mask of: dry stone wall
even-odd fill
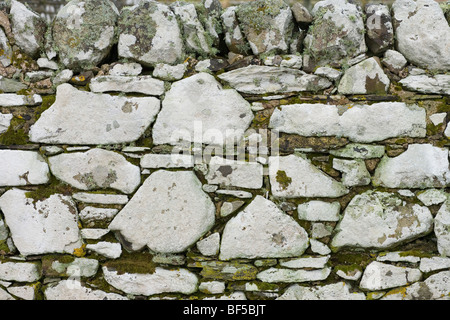
[[[198,4],[178,2],[169,5],[149,0],[118,10],[110,0],[70,0],[49,24],[24,4],[13,0],[0,13],[0,213],[0,299],[51,300],[120,299],[301,299],[448,299],[450,295],[450,173],[449,164],[450,116],[450,4],[424,0],[396,0],[392,6],[374,3],[363,8],[346,0],[320,0],[310,12],[299,3],[288,5],[281,0],[257,0],[224,9],[217,0],[206,0]]]

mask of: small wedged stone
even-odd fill
[[[397,73],[401,71],[407,64],[408,62],[404,56],[399,52],[394,50],[389,49],[387,50],[386,50],[383,56],[382,63],[385,66],[392,72]]]
[[[15,245],[21,254],[25,256],[50,253],[64,253],[73,254],[75,249],[79,249],[83,244],[78,226],[78,214],[76,206],[70,197],[59,194],[54,194],[42,201],[39,200],[35,201],[31,198],[27,198],[27,191],[16,189],[12,189],[4,193],[0,198],[0,208],[3,213]]]
[[[316,92],[330,87],[332,83],[327,79],[319,76],[308,74],[300,70],[283,67],[263,66],[251,65],[223,73],[217,76],[221,79],[226,82],[237,91],[248,94],[259,94],[309,91]]]
[[[93,68],[99,64],[108,54],[115,40],[116,24],[120,13],[111,0],[72,0],[60,9],[52,23],[52,34],[53,44],[57,49],[59,61],[66,67],[75,71],[88,70]]]
[[[176,253],[184,251],[193,244],[211,228],[215,220],[215,206],[207,194],[203,192],[201,183],[192,171],[174,171],[158,170],[149,176],[127,204],[117,215],[111,223],[109,229],[120,234],[127,248],[131,250],[139,250],[145,246],[154,252],[165,253]]]
[[[137,188],[141,181],[140,172],[140,168],[130,163],[121,155],[115,152],[97,148],[84,152],[64,153],[48,158],[50,169],[54,176],[80,190],[90,190],[111,188],[126,193],[131,193]]]
[[[445,269],[449,269],[450,267],[450,258],[446,257],[441,257],[437,256],[435,257],[427,258],[425,257],[420,259],[420,263],[419,268],[423,273],[439,270]]]
[[[447,194],[444,190],[436,189],[428,189],[419,193],[418,192],[417,197],[423,204],[427,206],[439,204],[444,202],[445,201],[449,198],[449,194]]]
[[[99,76],[92,79],[90,83],[90,90],[97,93],[110,92],[141,93],[147,95],[159,96],[163,94],[165,90],[163,81],[156,79],[150,76],[136,76],[132,77],[126,76]]]
[[[429,188],[442,188],[448,185],[450,181],[450,175],[448,153],[448,149],[436,147],[430,144],[410,144],[407,150],[400,155],[392,158],[384,156],[376,168],[372,181],[374,186],[382,186],[390,188],[418,188],[422,189]]]
[[[411,75],[399,81],[402,86],[409,90],[416,91],[421,93],[436,94],[443,94],[450,95],[450,75],[444,74],[438,74],[434,76],[420,75]]]
[[[0,186],[20,186],[38,184],[46,184],[49,180],[49,169],[45,160],[38,152],[21,150],[0,150],[0,162],[2,165],[2,170],[0,170]]]
[[[62,84],[57,87],[56,100],[51,107],[43,112],[37,122],[31,126],[29,133],[30,141],[51,144],[74,144],[83,145],[113,144],[136,141],[154,120],[160,108],[160,101],[153,97],[125,97],[94,93],[78,90],[69,84]]]
[[[297,209],[298,213],[298,217],[300,220],[315,221],[340,221],[340,206],[339,202],[328,202],[317,200],[313,200],[302,204],[299,204]]]
[[[272,202],[260,196],[256,196],[254,200],[242,211],[230,220],[226,225],[222,235],[219,258],[222,260],[228,260],[238,258],[270,258],[300,256],[305,251],[309,244],[307,232],[289,216],[283,212]]]
[[[143,68],[142,67],[139,63],[133,62],[130,62],[126,63],[118,63],[113,66],[109,71],[109,75],[114,76],[137,76],[141,74]]]
[[[156,64],[153,73],[153,77],[168,81],[174,81],[182,79],[187,69],[187,65],[183,63],[184,64],[178,64],[173,66],[168,64],[161,63],[157,63],[159,64]]]
[[[332,198],[339,197],[348,193],[349,191],[343,184],[335,180],[313,165],[309,160],[300,156],[290,155],[289,156],[269,157],[269,176],[271,185],[272,193],[275,197],[287,198],[306,197],[328,197]]]
[[[190,168],[194,167],[194,157],[190,155],[176,154],[145,154],[140,161],[140,166],[143,168],[149,168],[153,169],[162,168]]]
[[[180,28],[175,15],[167,5],[149,0],[145,0],[133,6],[123,8],[120,14],[118,25],[119,34],[118,45],[118,53],[120,58],[128,58],[147,66],[152,66],[159,63],[175,64],[181,63],[184,58],[185,51]]]
[[[122,248],[120,244],[121,243],[114,243],[106,241],[100,241],[96,243],[88,243],[86,246],[86,250],[89,250],[95,252],[95,253],[110,259],[116,259],[120,257],[122,253]]]
[[[387,264],[376,261],[372,261],[365,269],[359,285],[361,289],[366,290],[374,291],[387,289],[397,287],[404,286],[421,280],[422,274],[420,270],[415,268],[400,267]]]
[[[429,233],[433,227],[433,218],[428,208],[420,205],[405,202],[392,193],[369,190],[354,197],[347,206],[340,221],[335,228],[335,233],[330,245],[336,249],[348,247],[383,249],[392,247],[396,245],[410,241]]]
[[[176,293],[191,294],[197,290],[198,277],[195,274],[186,269],[170,270],[158,267],[156,267],[154,272],[146,274],[134,273],[121,273],[111,268],[111,269],[105,266],[102,269],[105,281],[115,288],[128,294],[149,296],[151,295],[163,293]]]

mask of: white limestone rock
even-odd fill
[[[308,257],[306,256],[304,257],[292,259],[280,259],[279,264],[280,262],[280,266],[293,269],[308,268],[317,269],[321,269],[325,267],[330,257],[330,256],[317,257],[315,256],[310,256]]]
[[[118,63],[113,66],[109,71],[109,75],[114,76],[137,76],[141,74],[143,68],[142,67],[139,63],[133,62],[130,62],[126,63]]]
[[[450,70],[450,61],[448,58],[450,55],[450,48],[448,44],[450,41],[450,27],[438,2],[430,0],[396,0],[392,6],[392,16],[394,23],[396,38],[397,48],[406,58],[410,62],[422,68],[443,71]]]
[[[215,219],[215,206],[207,194],[203,192],[201,183],[192,171],[174,171],[158,170],[149,176],[127,204],[114,219],[109,226],[110,230],[118,232],[125,241],[127,247],[132,250],[139,250],[145,246],[154,252],[167,253],[176,253],[184,251],[199,239],[213,226]]]
[[[224,293],[225,289],[225,282],[219,281],[204,281],[206,282],[201,282],[199,285],[199,291],[204,293],[211,294],[220,294]]]
[[[95,276],[98,270],[99,265],[99,261],[95,259],[85,258],[76,258],[71,262],[61,262],[58,260],[54,260],[51,265],[51,269],[59,273],[66,274],[72,277],[90,277]]]
[[[38,58],[36,61],[39,67],[43,69],[58,70],[59,68],[57,62],[50,60],[46,58]]]
[[[340,221],[340,206],[339,202],[328,202],[317,200],[313,200],[302,204],[299,204],[297,209],[298,213],[298,217],[300,220],[315,221]]]
[[[133,60],[140,63],[145,66],[152,66],[159,63],[163,63],[172,64],[181,63],[185,53],[181,32],[176,16],[167,5],[155,1],[145,0],[133,6],[123,8],[118,22],[119,35],[118,44],[118,51],[119,57]]]
[[[5,281],[24,282],[33,282],[38,280],[42,276],[41,271],[39,265],[35,263],[29,262],[0,262],[0,279]]]
[[[199,241],[198,241],[196,245],[201,254],[207,256],[213,256],[218,254],[219,253],[220,241],[220,234],[216,232],[209,236]]]
[[[0,49],[3,51],[0,51],[0,63],[4,66],[2,67],[7,67],[12,64],[13,55],[13,51],[11,46],[5,33],[1,27],[0,32]]]
[[[253,119],[253,115],[249,103],[245,100],[234,89],[223,89],[219,82],[211,75],[203,72],[173,83],[171,89],[166,92],[161,111],[158,115],[152,131],[154,144],[178,144],[183,141],[207,144],[216,144],[221,145],[227,142],[235,142],[240,140]]]
[[[222,23],[224,31],[224,41],[231,53],[246,55],[250,52],[250,47],[240,27],[239,21],[236,16],[236,12],[237,6],[230,6],[225,8],[221,16]]]
[[[96,228],[84,228],[80,230],[82,238],[85,239],[91,239],[98,240],[108,233],[109,233],[109,230],[108,229]]]
[[[437,245],[439,253],[444,256],[450,256],[450,200],[448,200],[443,203],[434,219],[434,231],[437,238]]]
[[[174,81],[182,79],[187,69],[187,64],[184,63],[175,65],[171,65],[162,63],[157,63],[153,71],[153,77],[164,80],[169,81]]]
[[[275,156],[269,157],[269,175],[271,186],[273,196],[284,198],[309,197],[328,197],[332,198],[339,197],[348,193],[348,189],[341,183],[335,180],[313,165],[309,160],[297,155],[275,157]]]
[[[169,270],[158,267],[156,267],[154,273],[144,274],[126,272],[122,274],[105,266],[102,269],[105,280],[113,287],[128,294],[149,296],[151,295],[163,293],[176,293],[191,294],[196,291],[197,287],[198,279],[196,275],[188,270],[187,269]]]
[[[78,227],[78,214],[76,206],[70,197],[59,194],[54,194],[42,201],[39,200],[35,201],[31,198],[27,198],[26,191],[17,189],[12,189],[4,193],[0,198],[0,207],[5,217],[5,221],[10,231],[14,244],[23,256],[51,253],[64,253],[73,254],[74,250],[80,248],[83,244]]]
[[[380,262],[400,262],[417,263],[421,261],[421,258],[418,257],[413,255],[410,255],[406,252],[397,251],[395,252],[388,252],[381,254],[377,256],[376,260]]]
[[[224,195],[231,196],[244,199],[250,199],[253,197],[252,193],[248,192],[249,191],[235,190],[217,190],[216,193],[219,194]]]
[[[400,267],[382,263],[377,261],[372,261],[365,269],[359,285],[361,289],[374,291],[387,289],[407,285],[421,280],[422,274],[420,270],[415,268]]]
[[[342,172],[342,176],[341,181],[344,186],[349,187],[358,186],[362,186],[367,185],[371,183],[371,176],[366,167],[364,160],[360,159],[350,160],[335,158],[333,160],[333,168],[341,172]]]
[[[208,173],[205,177],[209,184],[217,184],[223,186],[232,186],[253,189],[260,189],[263,184],[263,166],[256,162],[235,161],[215,156],[210,159],[208,166],[209,168]]]
[[[283,133],[296,134],[303,136],[335,136],[346,137],[355,142],[365,143],[383,140],[394,137],[426,137],[426,110],[415,105],[410,105],[400,102],[381,102],[368,105],[355,105],[350,108],[333,105],[317,104],[301,104],[283,105],[275,109],[271,117],[269,127]]]
[[[376,169],[372,181],[374,186],[382,186],[390,188],[441,188],[446,186],[450,181],[450,175],[448,155],[448,149],[436,147],[430,144],[410,144],[407,150],[398,156],[391,158],[384,156]]]
[[[446,118],[447,114],[446,112],[443,112],[439,113],[435,113],[429,116],[430,121],[436,126],[440,125],[440,124],[444,123],[444,122]]]
[[[328,67],[318,67],[314,72],[315,75],[324,77],[330,80],[331,81],[336,81],[340,79],[342,75],[342,72],[336,69],[335,69]]]
[[[438,74],[433,76],[421,75],[411,75],[399,81],[402,86],[409,90],[416,91],[427,94],[441,94],[450,95],[450,75],[444,74]]]
[[[26,285],[22,286],[16,286],[7,288],[7,291],[11,294],[21,299],[26,300],[35,300],[35,287],[32,285]]]
[[[98,76],[92,79],[90,83],[90,90],[97,93],[110,92],[141,93],[147,95],[159,96],[163,94],[165,90],[163,81],[156,79],[150,76],[136,76],[132,77],[126,76],[114,76],[108,75],[106,76]]]
[[[428,189],[426,190],[418,193],[417,197],[423,204],[427,206],[434,205],[442,203],[447,200],[449,196],[444,190],[436,189]]]
[[[228,260],[236,258],[270,258],[300,256],[305,251],[309,244],[307,232],[291,217],[283,212],[272,202],[260,196],[256,196],[254,200],[242,211],[234,217],[228,221],[222,235],[219,258],[222,260]]]
[[[194,157],[190,155],[176,154],[145,154],[140,161],[140,166],[143,168],[149,168],[153,169],[162,168],[190,168],[194,167]]]
[[[0,96],[0,106],[6,107],[27,106],[34,106],[39,104],[42,103],[42,98],[41,96],[37,94],[29,95],[21,95],[13,93],[1,93]]]
[[[2,170],[0,170],[0,186],[20,186],[38,184],[46,184],[49,180],[49,169],[45,160],[38,152],[22,150],[8,150],[0,150],[0,162],[2,165]]]
[[[364,293],[360,292],[353,292],[352,287],[348,283],[344,282],[335,283],[321,286],[307,287],[296,284],[292,285],[286,289],[283,295],[276,299],[278,300],[365,300],[366,298]]]
[[[327,267],[326,268],[313,270],[295,269],[270,268],[263,271],[257,274],[257,278],[263,282],[274,283],[280,282],[289,283],[307,282],[314,281],[326,280],[331,272],[331,268]]]
[[[75,200],[87,203],[106,204],[125,204],[129,201],[128,196],[124,195],[114,194],[103,194],[95,193],[80,192],[72,194]]]
[[[62,70],[56,74],[52,81],[54,86],[58,86],[61,84],[69,82],[73,76],[73,71],[69,69],[64,69]]]
[[[111,48],[115,42],[116,25],[119,15],[119,11],[111,0],[71,0],[63,7],[58,12],[51,25],[52,35],[52,43],[56,50],[60,62],[66,67],[74,71],[88,70],[93,68],[103,61],[109,53]]]
[[[445,269],[449,269],[450,267],[450,258],[446,257],[441,257],[437,256],[435,257],[427,258],[425,257],[420,259],[420,263],[419,268],[423,273],[439,270]]]
[[[397,73],[401,71],[407,64],[408,62],[404,56],[399,52],[394,50],[389,49],[383,54],[382,64],[387,67],[390,71]]]
[[[409,241],[413,240],[430,232],[433,226],[433,218],[428,208],[414,204],[407,203],[396,196],[396,194],[370,190],[355,196],[349,203],[344,211],[343,217],[336,227],[334,236],[330,245],[336,249],[347,247],[382,249],[388,248]]]
[[[86,250],[92,251],[100,255],[110,259],[116,259],[120,257],[122,253],[122,249],[120,243],[114,243],[106,241],[100,241],[96,243],[90,243],[86,245]]]
[[[56,100],[52,106],[41,114],[41,116],[29,130],[30,141],[51,144],[85,144],[89,145],[125,143],[137,140],[154,120],[160,108],[160,101],[153,97],[125,97],[79,91],[69,84],[63,84],[57,87]]]
[[[329,87],[333,84],[327,79],[316,75],[307,74],[301,70],[283,67],[250,65],[246,67],[240,68],[220,74],[218,77],[229,84],[233,88],[240,92],[248,94],[256,94],[279,93],[290,92],[319,91]]]
[[[314,20],[304,40],[305,49],[308,62],[304,65],[304,70],[308,72],[312,71],[317,67],[333,64],[338,67],[351,59],[367,51],[364,34],[365,26],[364,24],[363,13],[360,7],[346,0],[324,0],[316,3],[311,11]]]
[[[340,81],[338,88],[339,93],[344,95],[359,94],[386,94],[390,84],[390,80],[384,72],[380,65],[379,59],[371,57],[347,69]]]
[[[331,249],[325,244],[315,239],[310,239],[310,247],[311,251],[320,255],[327,255],[331,253]]]
[[[342,148],[338,149],[330,150],[330,154],[338,157],[360,159],[366,159],[381,158],[385,153],[385,145],[375,145],[352,143],[350,143]]]
[[[45,288],[44,293],[46,300],[112,300],[128,300],[127,298],[116,293],[109,293],[99,290],[92,289],[83,285],[80,281],[76,280],[68,279],[70,280],[62,280],[58,282],[49,284],[48,287]]]
[[[31,10],[28,6],[21,2],[15,0],[11,0],[9,16],[11,23],[11,30],[14,37],[15,44],[21,48],[21,50],[31,57],[35,57],[39,55],[40,50],[43,48],[44,42],[44,36],[47,28],[47,24],[43,18],[37,13]]]
[[[86,152],[76,152],[59,154],[48,159],[51,172],[56,177],[62,181],[71,185],[80,190],[91,190],[111,188],[118,190],[124,193],[132,193],[139,185],[141,181],[140,168],[130,163],[121,155],[115,152],[98,148],[94,148]]]

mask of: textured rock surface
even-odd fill
[[[297,285],[296,284],[289,287],[282,296],[281,296],[276,300],[365,300],[366,298],[365,293],[356,292],[352,292],[352,288],[345,282],[338,282],[338,283],[321,286],[312,287],[308,288],[303,286]]]
[[[406,88],[413,91],[417,91],[421,93],[442,94],[450,95],[450,75],[438,74],[432,77],[425,75],[411,75],[399,81]]]
[[[160,80],[154,78],[150,76],[138,76],[134,77],[120,76],[101,76],[93,79],[90,84],[90,88],[92,92],[115,92],[138,93],[142,93],[142,94],[158,96],[164,94],[164,82]]]
[[[440,208],[435,218],[434,230],[437,237],[437,244],[438,250],[440,254],[446,256],[450,256],[450,203],[448,199]]]
[[[419,281],[421,279],[422,273],[417,269],[402,267],[398,267],[374,261],[367,266],[361,280],[360,285],[362,289],[375,291],[380,290],[407,285],[408,284]]]
[[[49,178],[49,168],[43,157],[38,153],[33,151],[15,150],[0,150],[0,161],[4,167],[0,172],[0,185],[5,186],[19,186],[33,184],[43,184],[48,182]]]
[[[378,54],[385,51],[394,44],[394,33],[390,11],[389,7],[387,5],[379,4],[370,4],[365,7],[366,17],[366,26],[367,30],[366,39],[366,43],[368,47],[373,53]]]

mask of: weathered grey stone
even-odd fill
[[[61,84],[69,82],[73,75],[73,71],[69,69],[64,69],[57,73],[53,79],[53,84],[54,86],[58,86]]]
[[[406,58],[410,62],[420,67],[427,69],[445,71],[450,69],[450,61],[448,58],[450,55],[450,48],[447,44],[450,42],[450,27],[444,16],[443,12],[438,2],[431,0],[396,0],[392,6],[392,10],[396,39],[397,48]]]
[[[48,159],[51,172],[59,179],[81,190],[89,190],[111,188],[127,193],[131,193],[137,188],[141,181],[140,172],[140,168],[130,163],[121,155],[115,152],[98,148],[94,148],[86,152],[79,152],[59,154]]]
[[[13,295],[21,299],[26,300],[35,300],[36,295],[35,292],[35,287],[32,285],[26,285],[22,286],[16,286],[7,288],[7,291]]]
[[[39,70],[37,71],[33,71],[25,73],[25,81],[33,83],[35,83],[42,80],[47,79],[53,76],[54,72],[49,70]]]
[[[308,257],[306,256],[304,257],[292,259],[280,259],[280,266],[288,268],[298,269],[300,268],[304,268],[321,269],[325,267],[330,257],[330,256],[317,257],[315,256],[310,256]]]
[[[305,230],[294,221],[293,218],[284,213],[272,202],[260,196],[256,196],[254,200],[242,211],[237,215],[228,221],[223,232],[220,250],[220,260],[227,260],[237,258],[269,258],[298,256],[302,254],[308,246],[308,236]]]
[[[168,81],[174,81],[182,79],[187,69],[187,65],[183,63],[184,64],[178,64],[173,66],[168,64],[161,63],[157,63],[159,64],[156,64],[153,73],[153,77]]]
[[[313,18],[306,7],[300,2],[295,2],[291,7],[292,12],[295,19],[299,24],[308,24],[312,22]]]
[[[357,267],[354,268],[342,269],[337,268],[336,273],[338,276],[346,280],[351,280],[355,281],[360,279],[362,275],[362,271]]]
[[[43,112],[37,122],[30,128],[29,135],[31,141],[52,144],[112,144],[135,141],[139,138],[153,121],[160,108],[160,101],[153,97],[129,97],[113,96],[105,94],[99,94],[81,91],[68,84],[61,84],[57,89],[55,102],[50,108]]]
[[[120,243],[114,243],[106,241],[99,241],[101,242],[94,243],[90,243],[86,245],[86,250],[89,250],[110,259],[115,259],[120,257],[122,252],[122,249]]]
[[[298,217],[300,220],[315,221],[340,221],[340,206],[339,202],[326,202],[318,200],[313,200],[308,202],[298,205]]]
[[[47,27],[45,20],[35,12],[31,10],[27,5],[15,0],[11,0],[11,4],[9,16],[11,23],[11,28],[15,43],[18,46],[28,55],[32,57],[38,56],[40,51],[43,47],[44,43],[44,37]]]
[[[199,291],[204,293],[211,294],[219,294],[224,293],[225,289],[225,282],[221,281],[204,281],[206,282],[201,282],[199,285]]]
[[[190,294],[196,291],[197,287],[198,279],[196,275],[186,269],[173,270],[169,270],[158,267],[156,267],[154,273],[149,274],[131,273],[126,272],[122,274],[115,270],[109,268],[105,266],[102,269],[105,280],[111,285],[117,289],[129,294],[147,296],[161,293],[172,292],[177,292],[185,294]]]
[[[388,68],[391,72],[397,73],[401,71],[407,64],[408,63],[405,57],[399,52],[394,50],[389,49],[383,54],[382,64]]]
[[[163,94],[165,90],[163,81],[156,79],[150,76],[136,76],[132,77],[126,76],[99,76],[92,79],[90,83],[90,90],[93,92],[103,93],[104,92],[115,92],[138,93],[142,93],[142,94],[158,96]]]
[[[125,195],[109,194],[90,193],[84,192],[79,192],[72,195],[75,200],[88,203],[107,204],[126,204],[128,201],[128,196]]]
[[[377,58],[372,57],[357,64],[351,67],[345,72],[340,81],[338,88],[339,93],[346,95],[347,94],[385,94],[389,88],[390,80],[383,71]]]
[[[7,131],[10,125],[11,121],[13,117],[13,114],[6,114],[0,113],[0,134],[2,134]]]
[[[101,290],[92,289],[82,285],[80,281],[76,280],[68,279],[70,280],[62,280],[56,283],[53,283],[46,287],[44,291],[45,298],[48,300],[127,300],[127,298],[120,295],[116,293],[108,293]]]
[[[252,2],[240,4],[236,11],[237,17],[241,28],[252,50],[253,54],[257,55],[268,52],[287,53],[289,49],[289,44],[294,26],[294,22],[291,9],[283,0],[257,0]]]
[[[450,256],[450,200],[443,203],[435,217],[434,224],[434,231],[437,238],[437,244],[438,250],[440,254],[446,256]]]
[[[331,268],[326,268],[313,270],[295,269],[270,268],[261,272],[257,274],[257,278],[262,281],[270,283],[278,282],[291,283],[305,282],[314,281],[326,280],[331,272]]]
[[[287,198],[306,197],[339,197],[349,192],[348,189],[343,185],[326,174],[313,165],[309,160],[297,155],[288,155],[290,156],[269,157],[269,176],[271,185],[272,193],[275,197]]]
[[[118,23],[119,34],[118,47],[119,57],[132,59],[144,65],[154,65],[158,63],[163,63],[174,64],[182,62],[185,52],[180,29],[175,15],[168,6],[158,2],[149,0],[145,0],[136,5],[122,9]]]
[[[202,0],[202,6],[198,9],[197,9],[201,20],[203,20],[203,24],[208,36],[213,40],[213,47],[219,47],[223,32],[221,17],[223,10],[221,2],[218,0]]]
[[[219,194],[224,195],[231,196],[244,199],[250,199],[253,197],[252,193],[246,191],[238,190],[217,190],[216,193]]]
[[[232,186],[253,189],[260,189],[263,184],[263,166],[256,162],[235,161],[215,156],[210,159],[208,166],[209,168],[208,173],[205,177],[209,184],[217,184],[223,186]]]
[[[330,80],[331,81],[336,81],[340,79],[342,75],[342,72],[338,70],[328,67],[318,67],[314,72],[315,75],[321,76],[326,78]]]
[[[398,252],[389,252],[383,253],[378,255],[376,260],[380,262],[387,262],[385,261],[392,262],[399,262],[418,263],[422,259],[416,256],[410,255],[406,252],[396,251]]]
[[[372,261],[366,268],[361,279],[360,286],[361,289],[374,291],[403,286],[415,282],[420,281],[422,274],[419,269],[403,267],[400,267],[382,263],[377,261]]]
[[[222,88],[220,84],[213,76],[206,73],[200,73],[173,83],[171,89],[166,92],[161,111],[158,115],[152,131],[154,144],[178,144],[182,141],[210,144],[224,144],[228,142],[234,143],[240,140],[253,118],[253,114],[250,108],[250,104],[239,95],[235,90]]]
[[[34,106],[39,104],[42,103],[42,99],[40,95],[36,94],[30,95],[21,95],[13,93],[1,93],[0,96],[0,106],[6,107],[25,106]]]
[[[339,157],[359,159],[364,159],[381,158],[385,153],[385,146],[381,145],[374,145],[364,144],[350,143],[342,148],[338,149],[330,150],[330,154]]]
[[[420,263],[419,268],[422,272],[428,272],[445,269],[449,269],[450,267],[450,258],[444,257],[435,257],[427,258],[425,257],[420,259]]]
[[[430,144],[410,144],[405,152],[398,156],[391,158],[384,156],[378,165],[372,180],[374,186],[382,186],[390,188],[441,188],[446,186],[450,181],[450,175],[448,155],[448,149],[436,147]]]
[[[0,77],[0,90],[6,93],[14,93],[21,90],[26,89],[27,89],[27,85],[24,84],[16,80],[11,79],[1,76]]]
[[[306,64],[304,60],[304,70],[308,72],[312,71],[319,66],[325,66],[329,64],[333,66],[340,66],[349,60],[367,51],[364,36],[365,29],[362,11],[360,7],[345,0],[324,0],[316,3],[311,11],[314,18],[312,26],[309,30],[304,40]]]
[[[6,262],[0,262],[0,279],[5,281],[28,282],[33,282],[38,280],[41,276],[41,271],[38,264],[30,262],[10,262],[4,261]]]
[[[316,239],[327,237],[331,235],[333,230],[333,226],[320,222],[312,222],[310,230],[310,234],[311,238]]]
[[[7,67],[12,64],[13,55],[13,51],[6,35],[2,28],[0,28],[0,50],[1,48],[0,55],[0,63],[4,66],[2,67]]]
[[[84,228],[80,230],[82,238],[85,239],[89,239],[98,240],[108,233],[109,233],[109,230],[107,229],[95,228]]]
[[[221,18],[224,30],[224,40],[229,50],[234,53],[239,54],[247,55],[250,51],[250,47],[247,41],[244,36],[240,27],[239,22],[236,16],[236,6],[230,6],[225,8],[221,16]]]
[[[58,70],[59,68],[57,62],[50,60],[46,58],[38,58],[36,61],[39,67],[43,69]]]
[[[301,104],[283,105],[275,109],[271,117],[269,127],[285,133],[296,134],[303,136],[333,136],[348,137],[351,141],[364,143],[384,140],[393,137],[426,137],[426,113],[424,109],[414,105],[410,105],[400,102],[382,102],[369,105],[354,105],[352,108],[321,104]]]
[[[109,0],[71,0],[59,11],[52,24],[52,32],[53,44],[57,49],[59,61],[68,68],[77,71],[91,69],[100,63],[108,54],[114,42],[116,30],[116,23],[119,17],[119,13],[113,2]]]
[[[202,255],[209,256],[217,255],[219,253],[220,241],[220,234],[216,232],[211,235],[197,242],[196,246]]]
[[[407,203],[392,193],[381,192],[370,190],[355,196],[346,207],[342,219],[335,228],[335,234],[330,245],[337,249],[344,247],[352,247],[382,249],[387,248],[415,239],[428,233],[432,230],[433,222],[433,218],[428,208],[420,205]]]
[[[334,158],[333,161],[333,168],[337,170],[342,172],[342,176],[341,181],[343,185],[347,187],[358,186],[362,186],[367,185],[371,183],[371,176],[366,167],[364,160],[360,159],[350,160]]]
[[[365,6],[366,18],[366,43],[368,47],[374,54],[378,54],[383,52],[389,48],[394,44],[394,33],[390,11],[388,5],[382,4],[369,4]]]
[[[114,76],[137,76],[141,74],[143,68],[142,67],[139,63],[133,62],[130,62],[126,63],[118,63],[113,66],[109,71],[109,75]]]
[[[276,300],[365,300],[366,298],[364,293],[358,292],[354,292],[347,282],[338,282],[338,283],[330,284],[322,286],[306,287],[295,284],[289,287],[282,296],[281,296]]]
[[[446,119],[447,113],[445,112],[441,112],[439,113],[435,113],[429,116],[430,121],[436,126],[440,125],[440,124],[444,123],[445,119]]]
[[[232,87],[238,91],[243,93],[252,94],[280,93],[287,92],[320,91],[331,86],[331,82],[327,79],[315,75],[307,74],[300,70],[282,67],[276,67],[251,65],[246,67],[237,69],[223,73],[217,76],[222,80],[225,81]]]
[[[311,251],[320,255],[327,255],[331,253],[331,249],[325,244],[315,239],[310,239],[310,247]]]
[[[83,245],[78,227],[78,215],[76,206],[70,197],[59,194],[55,194],[44,200],[39,200],[35,201],[31,198],[27,198],[26,191],[17,189],[12,189],[4,193],[0,198],[0,208],[3,213],[15,245],[21,254],[26,256],[49,253],[67,253],[71,254]]]
[[[230,202],[226,201],[222,203],[220,210],[220,215],[223,217],[227,216],[234,212],[246,203],[243,201],[236,201]]]
[[[38,152],[21,150],[0,150],[0,162],[2,165],[2,170],[0,170],[0,186],[18,186],[34,184],[46,184],[49,180],[49,169],[45,160]]]
[[[153,168],[151,169],[160,168],[190,168],[194,167],[194,157],[190,155],[178,154],[146,154],[141,158],[140,165],[143,168]]]
[[[401,80],[400,79],[400,84],[410,90],[415,91],[422,93],[439,94],[443,94],[450,95],[450,75],[442,74],[438,74],[432,77],[425,75],[411,75]]]
[[[447,200],[449,195],[443,190],[437,189],[428,189],[419,193],[418,192],[417,197],[424,205],[428,206],[442,203]]]
[[[120,233],[129,248],[133,250],[138,250],[147,245],[151,251],[165,253],[176,253],[184,251],[211,228],[215,220],[215,207],[210,198],[202,191],[201,183],[192,171],[172,171],[159,170],[149,176],[130,201],[119,213],[109,225],[109,229]]]

